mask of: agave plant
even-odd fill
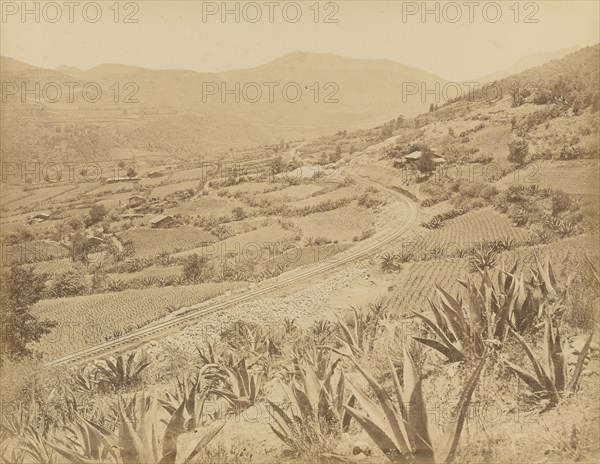
[[[160,422],[156,404],[153,398],[142,395],[138,402],[134,396],[133,402],[136,413],[133,417],[127,413],[121,398],[118,399],[119,428],[118,434],[100,425],[79,417],[74,427],[66,427],[62,437],[55,437],[47,444],[69,462],[76,463],[90,462],[139,463],[153,463],[172,464],[177,462],[189,463],[215,436],[224,427],[225,423],[214,423],[204,430],[192,451],[186,456],[180,456],[178,452],[178,438],[184,431],[184,415],[186,400],[182,401],[176,410],[171,414],[164,432],[161,447],[157,437],[157,429]]]
[[[344,408],[348,406],[353,406],[355,402],[354,395],[346,399],[345,390],[346,380],[341,370],[336,384],[334,386],[333,377],[340,358],[329,364],[327,370],[320,379],[314,368],[306,361],[296,366],[297,379],[293,380],[288,384],[281,382],[286,399],[283,403],[269,402],[269,412],[275,423],[269,425],[277,437],[290,448],[292,452],[300,454],[311,454],[328,451],[343,432],[347,432],[350,425],[351,416]]]
[[[212,364],[207,364],[196,374],[195,378],[189,378],[185,377],[181,380],[177,379],[176,388],[171,392],[167,392],[164,400],[158,400],[162,407],[170,414],[174,414],[180,404],[185,401],[185,411],[188,417],[184,422],[184,431],[190,431],[194,430],[202,417],[204,403],[208,392],[206,389],[201,389],[201,385],[204,373],[211,368],[216,368],[219,366]]]
[[[210,340],[205,343],[204,347],[195,346],[199,355],[202,365],[213,364],[218,364],[224,360],[225,346],[219,349],[218,344],[216,340]]]
[[[597,266],[593,263],[587,254],[585,256],[585,263],[584,281],[588,282],[589,286],[596,294],[600,293],[600,273]]]
[[[496,240],[495,245],[497,251],[511,251],[517,244],[516,240],[513,238],[508,237],[504,237],[504,238]]]
[[[369,309],[365,312],[360,308],[352,307],[353,313],[353,325],[351,328],[337,313],[338,322],[338,326],[340,330],[340,335],[337,335],[338,340],[348,344],[355,355],[369,353],[371,352],[382,321],[387,318],[387,306],[381,301],[369,305]]]
[[[131,352],[126,359],[124,354],[119,355],[114,362],[110,359],[106,358],[97,363],[96,367],[98,371],[98,376],[99,386],[106,390],[115,390],[132,387],[138,384],[141,380],[141,375],[151,362],[145,360],[143,356],[138,357],[136,352]]]
[[[255,404],[261,392],[263,377],[264,373],[260,370],[252,372],[248,371],[253,365],[247,365],[245,357],[242,357],[234,366],[222,366],[221,368],[224,373],[222,379],[225,384],[225,388],[219,388],[211,389],[210,393],[223,397],[233,406],[236,412],[247,408]]]
[[[481,244],[478,248],[473,249],[471,254],[470,261],[470,266],[473,271],[479,271],[481,272],[495,267],[498,252],[493,244]]]
[[[33,400],[28,408],[21,404],[16,405],[15,410],[8,414],[4,411],[0,425],[0,461],[8,463],[18,463],[26,461],[42,464],[46,463],[51,464],[55,463],[53,450],[49,447],[45,441],[48,435],[50,428],[48,423],[44,420],[40,421],[35,413],[35,403]]]
[[[534,372],[533,374],[510,362],[505,361],[509,369],[528,385],[532,391],[535,398],[548,400],[546,409],[556,406],[565,393],[578,391],[580,377],[584,367],[584,361],[589,351],[593,333],[588,338],[583,348],[579,354],[574,369],[569,374],[566,360],[564,347],[561,340],[559,328],[555,327],[551,316],[547,314],[545,320],[544,343],[544,360],[540,361],[535,355],[532,349],[520,335],[513,331],[516,338],[524,350],[532,365]]]
[[[89,369],[88,367],[84,367],[74,374],[73,383],[74,390],[83,393],[87,393],[95,391],[98,387],[100,380],[98,380],[98,369]]]
[[[539,228],[535,230],[535,233],[537,238],[540,242],[545,244],[550,243],[556,240],[556,234],[551,230],[550,230],[543,228]]]
[[[269,336],[265,334],[261,326],[252,324],[242,321],[237,321],[232,327],[231,332],[227,331],[224,336],[232,349],[241,353],[250,353],[253,357],[258,357],[265,353],[269,352],[270,344],[273,343]]]
[[[398,256],[394,253],[386,252],[380,257],[381,261],[381,267],[382,271],[387,273],[392,272],[398,271],[402,268],[400,263],[398,260]]]
[[[447,463],[453,462],[467,414],[469,403],[484,366],[485,358],[480,361],[466,383],[454,410],[453,421],[447,429],[440,444],[436,446],[432,443],[422,389],[422,379],[409,352],[404,348],[403,384],[400,383],[398,375],[390,357],[388,358],[395,391],[395,397],[387,392],[367,370],[360,365],[354,357],[350,355],[351,360],[368,383],[379,402],[379,405],[362,392],[349,381],[348,386],[357,399],[362,409],[360,410],[349,405],[344,406],[391,462],[404,463],[408,462]]]
[[[429,300],[434,318],[421,313],[413,311],[435,335],[436,339],[415,337],[415,340],[437,350],[452,362],[460,361],[471,355],[480,356],[484,351],[486,346],[500,347],[508,332],[509,323],[520,332],[528,331],[540,316],[543,308],[542,299],[536,296],[541,285],[545,289],[545,285],[538,282],[555,282],[553,273],[548,274],[548,267],[539,263],[530,283],[526,283],[523,274],[516,275],[516,263],[510,271],[506,272],[503,265],[495,277],[495,285],[489,271],[480,272],[481,281],[478,286],[470,279],[460,282],[466,290],[466,306],[461,299],[455,298],[438,285],[437,289],[439,304]]]
[[[312,325],[310,329],[314,342],[318,346],[322,345],[330,341],[334,334],[335,330],[335,325],[332,321],[322,318],[315,321]]]

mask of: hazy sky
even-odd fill
[[[230,9],[239,8],[239,24],[232,13],[221,19],[222,2],[180,1],[156,1],[120,2],[118,22],[115,22],[115,1],[99,1],[101,16],[97,22],[92,22],[98,12],[92,2],[80,1],[73,7],[73,19],[69,20],[69,6],[60,0],[50,7],[43,2],[29,2],[28,7],[34,11],[36,3],[40,10],[38,23],[33,13],[21,18],[21,2],[2,2],[0,53],[44,68],[65,64],[86,69],[102,63],[119,63],[154,68],[179,68],[207,72],[256,66],[293,51],[324,52],[359,58],[386,58],[456,80],[478,77],[510,66],[520,57],[532,53],[600,43],[599,1],[556,1],[520,2],[517,9],[514,1],[492,2],[428,2],[426,7],[434,12],[422,17],[422,2],[381,1],[359,1],[321,2],[316,9],[314,1],[288,2],[254,2],[251,6],[241,2],[227,2]],[[128,13],[137,23],[123,22]],[[326,15],[338,23],[325,23]],[[58,11],[56,4],[63,15],[54,23]],[[216,9],[216,14],[203,16],[203,9],[207,14]],[[299,11],[301,15],[297,22],[292,22]],[[262,16],[255,20],[258,10]],[[434,13],[437,7],[439,19]]]

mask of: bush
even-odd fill
[[[86,226],[90,226],[98,223],[103,221],[107,215],[108,211],[106,207],[102,204],[95,204],[90,208],[88,217],[86,219]]]
[[[571,202],[569,196],[565,193],[559,190],[553,194],[551,199],[552,203],[552,215],[555,216],[567,210]]]
[[[207,265],[209,259],[204,256],[200,256],[195,253],[185,259],[183,265],[183,277],[188,281],[194,282],[203,281],[207,279],[209,273]]]
[[[51,294],[57,298],[64,297],[78,296],[86,293],[87,287],[81,272],[76,270],[72,270],[61,274],[55,279],[50,288]]]
[[[508,161],[521,165],[525,162],[525,159],[529,152],[528,142],[521,138],[517,138],[509,143],[509,150]]]

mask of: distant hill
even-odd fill
[[[563,57],[500,79],[496,81],[496,87],[502,90],[505,95],[510,94],[516,99],[513,103],[517,106],[526,102],[542,105],[559,102],[570,107],[574,112],[591,106],[595,108],[600,106],[600,63],[598,59],[600,55],[600,44],[592,46],[582,48]],[[475,92],[475,98],[481,98],[481,89]],[[468,94],[462,98],[472,98]],[[516,88],[520,92],[515,92]]]
[[[426,110],[428,105],[419,98],[410,98],[403,104],[402,99],[403,84],[408,82],[425,83],[432,87],[435,82],[446,83],[444,78],[388,60],[351,59],[329,54],[294,52],[283,56],[271,62],[254,68],[224,72],[218,74],[230,89],[237,82],[276,82],[281,84],[275,90],[274,103],[269,103],[265,94],[258,104],[241,102],[236,108],[242,115],[267,125],[270,130],[293,131],[301,130],[303,136],[379,124],[399,115],[414,116]],[[285,102],[280,89],[287,83],[290,87],[289,95],[294,96],[295,82],[302,88],[302,98],[296,103]]]
[[[207,154],[222,153],[232,148],[248,147],[360,128],[378,126],[401,114],[410,117],[426,112],[429,105],[416,96],[402,103],[402,86],[406,82],[425,83],[429,89],[437,82],[443,85],[446,81],[438,76],[388,60],[351,59],[329,54],[294,52],[254,68],[215,73],[202,73],[186,70],[156,70],[117,64],[102,64],[86,71],[64,65],[52,70],[34,66],[6,57],[1,58],[1,81],[25,82],[29,89],[37,82],[42,86],[49,82],[99,83],[104,96],[98,103],[89,103],[77,88],[74,103],[66,101],[67,91],[60,102],[34,101],[30,98],[23,104],[17,95],[2,106],[2,158],[23,160],[55,158],[100,159],[114,147],[163,151],[178,155],[199,157]],[[517,81],[535,83],[542,91],[532,97],[540,104],[553,99],[557,91],[570,102],[584,107],[598,101],[598,56],[600,45],[584,48],[501,79],[501,87],[506,91]],[[536,54],[519,60],[514,69],[551,58],[552,54]],[[246,100],[230,94],[221,95],[220,89],[235,90],[237,85],[241,93],[246,85]],[[208,85],[215,91],[215,95],[202,94]],[[255,97],[257,88],[262,93],[256,102],[246,101]],[[271,83],[273,102],[269,98],[269,87],[264,83]],[[287,101],[283,96],[282,89],[288,85]],[[560,50],[555,55],[565,54],[568,50]],[[297,102],[291,100],[301,94]]]
[[[402,103],[402,85],[406,82],[446,82],[439,77],[389,60],[350,59],[334,55],[295,52],[255,68],[216,73],[202,73],[186,70],[156,70],[117,64],[104,64],[85,70],[63,65],[53,70],[37,67],[2,56],[2,81],[24,82],[31,89],[37,82],[41,87],[50,82],[78,82],[73,102],[68,101],[69,93],[66,87],[59,102],[36,101],[30,95],[26,104],[21,103],[19,96],[9,98],[3,108],[4,136],[8,139],[1,149],[6,156],[37,156],[42,158],[49,152],[55,152],[72,143],[59,139],[60,129],[51,130],[46,128],[66,124],[80,127],[83,123],[94,126],[93,132],[106,141],[99,145],[95,139],[73,150],[83,157],[95,156],[107,146],[118,147],[131,141],[137,144],[131,148],[153,148],[197,155],[198,138],[204,139],[199,150],[220,150],[320,135],[334,131],[378,124],[402,114],[413,116],[425,110],[427,105],[415,97],[406,103]],[[16,116],[29,125],[43,126],[40,132],[51,131],[40,140],[33,137],[11,140],[11,130],[21,134],[24,128],[7,121]],[[98,83],[102,89],[102,98],[97,103],[90,103],[81,92],[85,83]],[[239,89],[239,102],[235,102],[235,95],[222,95],[220,90],[235,89]],[[272,101],[267,83],[273,83]],[[128,134],[129,140],[121,140],[118,134]],[[262,94],[253,103],[257,88]],[[47,146],[49,140],[61,146]],[[209,89],[216,89],[216,95],[205,91]],[[85,133],[75,129],[69,133]]]
[[[521,72],[534,67],[540,66],[553,60],[560,59],[571,53],[575,52],[581,49],[581,47],[576,46],[553,51],[530,54],[522,57],[510,67],[473,80],[477,82],[490,82],[504,78]]]

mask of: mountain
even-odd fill
[[[62,65],[53,70],[37,67],[2,56],[2,81],[25,82],[29,89],[39,83],[41,88],[50,83],[78,82],[73,95],[64,86],[61,98],[49,103],[46,98],[27,97],[24,104],[18,94],[9,98],[2,115],[5,141],[1,149],[5,155],[26,155],[33,153],[43,158],[45,151],[56,151],[69,142],[56,135],[63,133],[58,126],[68,124],[79,127],[86,124],[94,126],[97,139],[91,142],[82,142],[69,151],[84,156],[96,156],[106,148],[134,142],[133,148],[154,149],[197,155],[199,150],[214,151],[322,135],[334,131],[380,124],[401,114],[412,116],[427,110],[427,105],[418,95],[402,102],[403,85],[408,82],[432,84],[446,81],[438,76],[388,60],[351,59],[329,54],[294,52],[255,68],[215,73],[202,73],[186,70],[157,70],[118,64],[102,64],[88,70]],[[10,140],[11,133],[23,135],[22,121],[30,125],[43,126],[44,140],[36,140],[36,136]],[[96,94],[95,86],[101,87],[101,99],[90,101]],[[84,94],[83,89],[86,84],[91,88]],[[56,146],[49,149],[48,140]]]
[[[428,105],[417,95],[402,101],[403,86],[407,83],[425,84],[431,87],[438,82],[442,84],[447,81],[438,76],[388,60],[352,59],[330,54],[294,52],[255,68],[222,72],[218,75],[229,89],[237,83],[254,83],[275,82],[279,85],[273,88],[273,103],[268,100],[268,87],[261,86],[263,93],[261,100],[257,103],[240,102],[236,107],[240,114],[253,120],[257,119],[271,130],[294,132],[300,131],[307,136],[339,130],[379,124],[399,115],[414,116],[428,109]],[[301,90],[299,102],[290,103],[296,97],[297,89]],[[287,99],[283,90],[287,86]]]
[[[534,67],[540,66],[551,61],[560,59],[568,55],[581,49],[581,47],[576,46],[558,50],[545,52],[535,53],[524,56],[519,59],[510,67],[487,75],[474,80],[476,82],[480,82],[484,83],[491,82],[513,75]]]

